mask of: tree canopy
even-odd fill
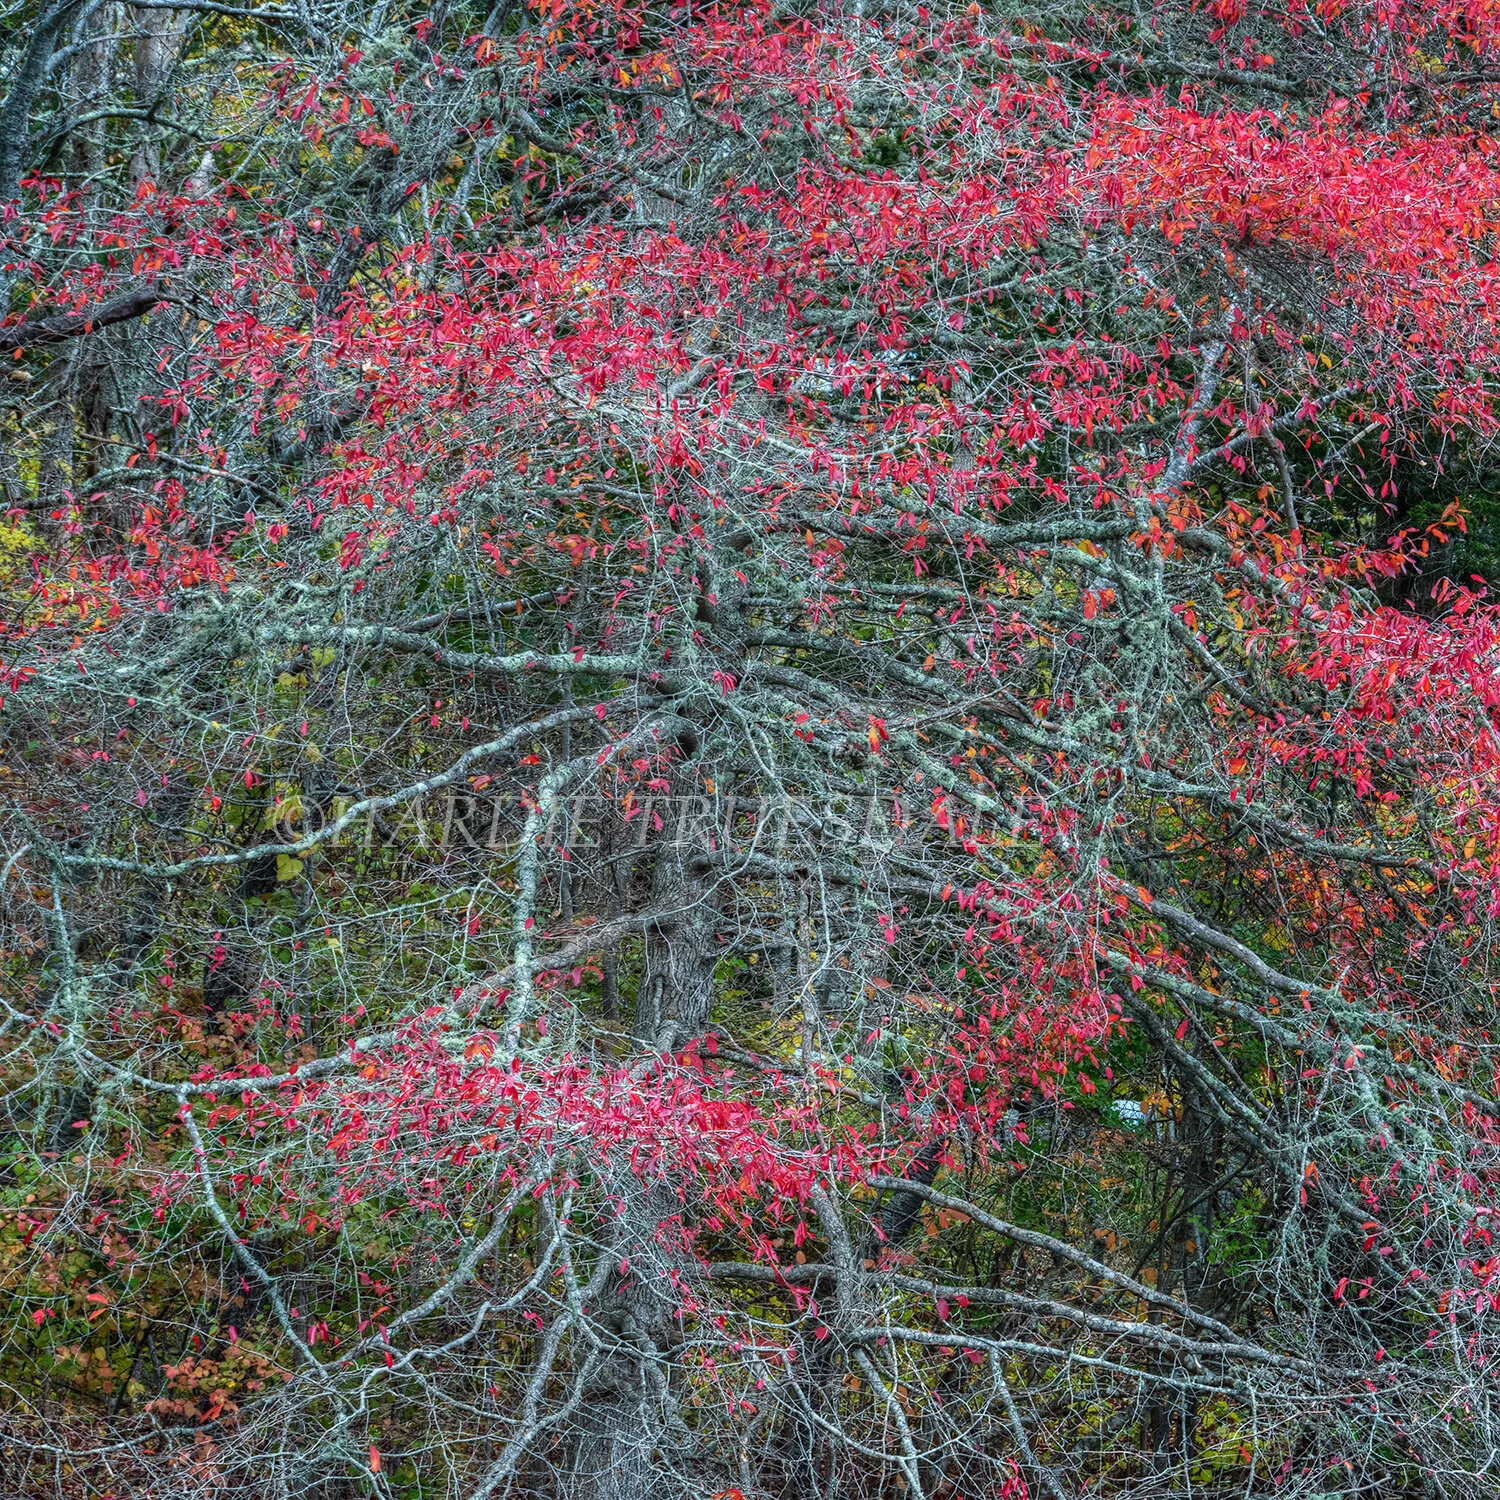
[[[1500,426],[1500,17],[1481,0],[1017,6],[892,0],[14,1],[0,21],[0,354],[0,1093],[0,1475],[8,1493],[170,1500],[236,1487],[250,1500],[705,1500],[1494,1495],[1500,1179],[1494,926],[1500,907],[1500,634],[1493,443]]]

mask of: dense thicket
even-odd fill
[[[1479,1],[1154,6],[564,0],[354,5],[21,0],[0,19],[4,524],[0,524],[0,1489],[21,1495],[662,1499],[1493,1495],[1500,1182],[1492,931],[1500,900],[1492,440],[1497,427],[1500,30]]]

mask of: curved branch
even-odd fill
[[[10,353],[27,348],[62,342],[91,333],[103,328],[140,317],[148,313],[166,298],[156,289],[140,289],[77,313],[61,314],[0,329],[0,353]]]

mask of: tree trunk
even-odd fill
[[[568,1500],[650,1500],[665,1492],[661,1472],[668,1462],[662,1450],[674,1412],[666,1350],[676,1305],[671,1263],[681,1255],[671,1241],[680,1206],[671,1187],[663,1182],[643,1191],[638,1177],[623,1165],[614,1178],[623,1190],[615,1232],[605,1253],[614,1261],[595,1328],[612,1344],[582,1402],[565,1494]]]
[[[651,899],[652,910],[672,910],[675,914],[646,928],[644,964],[635,1013],[634,1038],[643,1051],[663,1053],[674,1051],[706,1027],[711,1009],[717,944],[713,896],[690,871],[690,830],[680,823],[669,828],[674,841],[660,852],[653,875]]]
[[[673,1182],[644,1183],[642,1174],[622,1163],[613,1174],[618,1218],[606,1253],[613,1263],[596,1325],[612,1343],[581,1406],[565,1492],[568,1500],[652,1500],[671,1491],[665,1472],[686,1459],[682,1444],[687,1432],[676,1418],[670,1367],[670,1342],[680,1300],[673,1271],[687,1268],[680,1227],[681,1200]],[[705,1028],[711,1008],[717,943],[713,900],[691,876],[691,826],[675,819],[665,825],[652,879],[651,908],[675,913],[645,930],[644,959],[632,1030],[641,1053],[669,1054]]]

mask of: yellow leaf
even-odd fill
[[[278,854],[276,864],[278,882],[286,882],[297,878],[302,872],[303,864],[301,860],[285,854]]]

